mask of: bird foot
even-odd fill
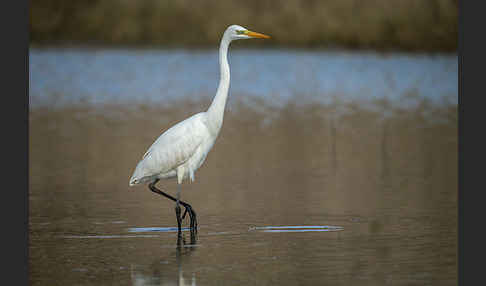
[[[186,204],[182,205],[185,207],[185,211],[183,215],[182,214],[182,219],[184,219],[187,213],[189,213],[190,221],[190,225],[191,229],[193,229],[197,231],[197,220],[196,213],[190,205],[186,203]]]

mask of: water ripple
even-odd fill
[[[260,227],[256,226],[254,227],[250,227],[249,230],[250,231],[275,232],[303,232],[334,231],[339,231],[343,230],[343,227],[337,226],[264,226]]]

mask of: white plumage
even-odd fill
[[[178,175],[179,179],[179,185],[183,179],[189,178],[194,182],[194,173],[201,165],[215,142],[216,136],[212,136],[207,126],[207,116],[205,112],[194,115],[175,125],[163,133],[151,146],[144,155],[142,159],[138,164],[130,180],[130,185],[154,181],[156,178],[163,179],[172,178]]]
[[[220,82],[215,96],[208,110],[194,115],[176,124],[162,134],[151,146],[137,165],[135,170],[129,182],[130,186],[143,183],[152,183],[160,179],[172,178],[177,176],[179,185],[185,179],[189,178],[194,182],[194,173],[203,163],[208,153],[213,146],[223,123],[224,111],[228,94],[230,79],[230,73],[227,58],[228,47],[231,41],[238,39],[259,38],[269,38],[268,36],[247,30],[246,28],[236,25],[232,25],[227,28],[224,33],[221,41],[219,51],[220,73]]]

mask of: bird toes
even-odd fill
[[[186,206],[184,214],[183,213],[182,218],[183,220],[188,212],[188,209]]]

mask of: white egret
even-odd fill
[[[151,191],[164,196],[176,202],[175,208],[178,226],[178,231],[180,235],[182,219],[189,213],[191,230],[197,230],[197,222],[195,210],[187,203],[180,200],[182,180],[189,178],[193,182],[195,172],[203,163],[208,153],[213,146],[223,124],[224,111],[227,99],[230,81],[230,71],[227,59],[228,48],[232,40],[256,38],[270,38],[269,36],[251,31],[239,25],[231,25],[225,31],[221,40],[219,50],[220,80],[215,97],[207,111],[196,114],[176,124],[164,132],[150,147],[139,162],[129,182],[130,186],[147,182]],[[154,186],[161,179],[168,179],[177,177],[178,187],[176,198],[165,193]],[[181,218],[180,203],[186,208],[184,214]]]

